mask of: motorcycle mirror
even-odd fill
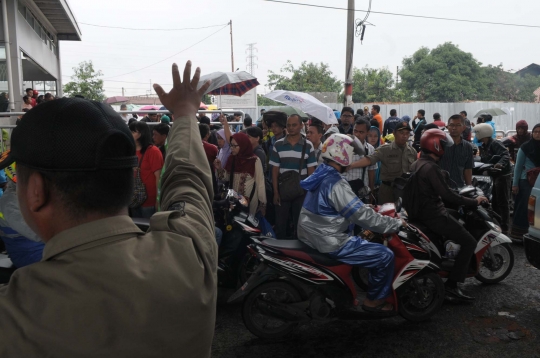
[[[477,178],[473,178],[472,180],[472,184],[475,188],[476,186],[477,188],[478,182]]]
[[[395,203],[395,209],[396,213],[399,213],[401,211],[402,207],[402,199],[400,196],[397,201]]]

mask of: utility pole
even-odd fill
[[[353,104],[352,99],[352,91],[353,69],[354,42],[354,36],[355,24],[354,20],[355,10],[355,0],[348,0],[347,27],[346,55],[346,65],[345,88],[345,99],[344,103],[347,107]]]
[[[122,96],[124,96],[124,87],[122,87]]]
[[[247,59],[247,69],[250,74],[254,75],[254,68],[259,66],[255,63],[255,59],[259,58],[253,53],[258,52],[258,49],[254,47],[257,43],[251,43],[247,45],[248,49],[246,50],[247,54],[246,61]]]
[[[234,65],[233,45],[233,33],[232,24],[232,20],[230,20],[229,26],[230,24],[230,29],[231,47],[231,71],[234,72],[235,72]]]

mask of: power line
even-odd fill
[[[428,16],[416,15],[397,13],[370,11],[370,13],[377,14],[396,16],[430,19],[448,21],[452,21],[474,23],[486,24],[493,25],[510,26],[519,27],[536,28],[540,28],[540,26],[536,25],[518,24],[507,23],[493,22],[473,20],[457,19],[451,18],[447,18]],[[337,7],[318,5],[312,4],[308,4],[284,1],[274,0],[262,0],[264,1],[278,3],[311,7],[328,9],[341,10],[349,10],[346,8]],[[357,12],[367,12],[369,11],[363,10],[354,10]]]
[[[211,26],[199,27],[186,28],[170,29],[160,29],[138,28],[133,28],[119,27],[102,25],[94,24],[79,22],[79,24],[96,27],[107,28],[126,30],[145,31],[174,31],[195,30],[204,29],[223,26],[229,24],[209,25]]]
[[[143,70],[150,67],[163,62],[169,59],[178,55],[179,54],[184,52],[188,50],[216,34],[225,28],[229,26],[229,24],[226,24],[226,25],[201,40],[190,46],[166,58],[162,60],[152,64],[136,70],[119,75],[113,76],[103,80],[107,80],[111,78],[114,78],[126,75]]]

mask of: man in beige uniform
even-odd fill
[[[126,214],[133,190],[133,169],[137,164],[133,137],[119,115],[106,105],[77,98],[61,99],[45,103],[29,111],[13,133],[11,153],[2,165],[16,159],[18,175],[17,191],[22,215],[28,224],[46,243],[42,261],[15,271],[8,286],[0,288],[0,357],[209,357],[215,324],[217,247],[214,236],[211,200],[213,196],[210,169],[202,146],[195,116],[207,84],[198,89],[199,69],[190,82],[191,63],[189,61],[181,83],[177,66],[173,66],[173,88],[169,94],[156,84],[156,90],[163,104],[174,111],[176,120],[171,131],[162,182],[161,206],[166,210],[153,215],[148,233],[141,232]]]
[[[398,199],[395,195],[392,185],[393,181],[404,173],[409,172],[411,164],[417,160],[417,153],[415,149],[410,146],[407,141],[408,141],[411,129],[408,123],[404,121],[398,124],[394,131],[395,141],[390,144],[383,145],[376,149],[374,154],[367,156],[352,164],[348,170],[365,167],[381,162],[380,175],[382,183],[379,190],[378,199],[379,204],[394,202]]]

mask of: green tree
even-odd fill
[[[284,106],[284,104],[274,101],[265,97],[263,96],[265,95],[258,94],[257,97],[258,106]]]
[[[353,91],[352,96],[353,102],[359,103],[374,102],[387,102],[396,100],[396,91],[394,87],[394,82],[393,73],[386,68],[376,69],[370,68],[366,67],[359,69],[355,68],[353,71]]]
[[[82,61],[78,66],[73,68],[74,72],[73,76],[70,78],[73,80],[65,84],[63,91],[70,96],[81,95],[88,99],[102,102],[106,98],[103,87],[103,80],[98,77],[103,75],[101,71],[95,71],[92,61]]]
[[[328,64],[323,63],[317,64],[312,62],[308,63],[305,61],[301,63],[300,67],[295,68],[291,62],[289,60],[281,69],[279,74],[269,70],[268,81],[268,86],[276,90],[286,90],[304,92],[340,92],[342,88],[342,82],[337,79],[330,70]]]
[[[534,101],[534,91],[540,87],[540,76],[533,76],[529,74],[522,76],[504,71],[501,63],[499,66],[488,66],[483,68],[485,85],[485,92],[481,100],[498,101],[525,101],[530,102]]]
[[[486,92],[484,74],[480,63],[469,53],[463,51],[450,42],[446,42],[432,50],[422,47],[411,56],[404,59],[402,68],[400,72],[401,81],[400,86],[410,100],[432,102],[457,102],[467,100],[477,100]]]

